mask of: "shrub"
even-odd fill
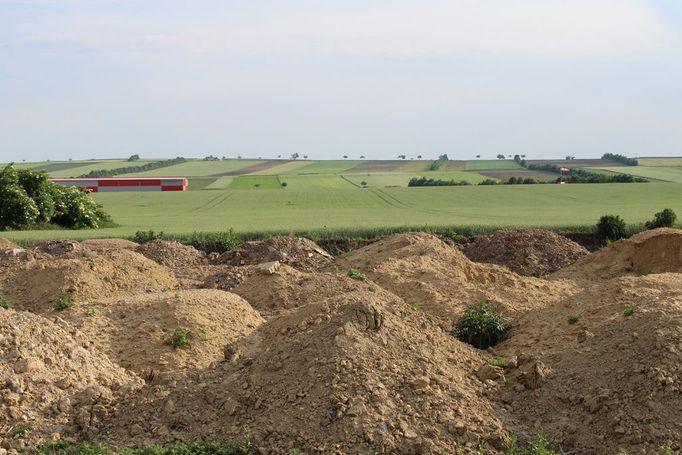
[[[288,183],[286,182],[281,182],[281,187],[285,188],[286,187],[288,186]]]
[[[655,214],[654,219],[645,223],[647,229],[654,229],[664,227],[672,227],[677,219],[676,213],[670,208],[667,208],[662,211]]]
[[[626,304],[624,308],[623,314],[625,317],[629,317],[633,315],[634,313],[634,306],[631,304]]]
[[[568,318],[568,323],[571,325],[573,325],[577,323],[578,321],[578,316],[574,315],[570,315]]]
[[[110,217],[104,212],[102,206],[94,202],[90,195],[90,191],[74,187],[67,187],[55,186],[55,215],[52,222],[64,227],[76,229],[91,228],[99,228],[104,223],[111,221]]]
[[[40,212],[36,204],[28,195],[20,184],[19,175],[14,166],[10,164],[0,171],[0,202],[0,230],[11,229],[22,229],[37,221]]]
[[[10,302],[2,295],[0,293],[0,308],[5,309],[10,309],[12,306]]]
[[[189,332],[187,328],[181,327],[177,327],[168,342],[172,346],[176,348],[180,348],[188,346],[190,343],[189,336]]]
[[[59,311],[63,311],[72,307],[76,304],[72,299],[71,295],[67,290],[62,290],[58,299],[54,306],[55,310]]]
[[[488,359],[488,364],[498,367],[505,368],[509,365],[509,360],[503,357],[495,357],[497,358]]]
[[[453,330],[453,335],[462,341],[472,345],[480,349],[485,349],[494,345],[504,339],[510,327],[507,323],[502,315],[494,310],[489,302],[481,302],[476,305],[465,310],[464,314],[458,320]]]
[[[349,268],[347,272],[347,276],[355,280],[362,281],[366,280],[366,275],[362,272],[358,270],[353,268]]]
[[[623,219],[616,215],[603,215],[597,224],[596,233],[597,240],[603,245],[607,244],[609,242],[615,241],[626,237],[625,223]]]

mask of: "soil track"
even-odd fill
[[[456,248],[431,235],[419,233],[393,235],[334,259],[309,240],[286,237],[250,243],[219,258],[208,258],[181,245],[161,242],[138,246],[112,241],[92,245],[64,242],[26,253],[0,268],[0,291],[16,308],[0,312],[0,444],[12,455],[33,449],[56,434],[73,442],[100,441],[115,448],[202,440],[217,443],[241,440],[246,426],[257,453],[289,454],[296,450],[310,454],[384,453],[473,453],[480,440],[485,440],[491,453],[502,453],[510,430],[524,442],[544,430],[552,446],[569,454],[656,453],[667,440],[682,442],[682,367],[682,230],[660,229],[617,242],[544,278],[521,276],[502,266],[472,262]],[[512,327],[505,341],[484,352],[453,338],[451,328],[465,307],[487,299],[504,313]],[[76,305],[62,312],[52,308],[57,293],[69,289]],[[543,250],[543,267],[566,257],[564,248]],[[529,251],[517,256],[503,255],[510,268],[527,268]],[[168,341],[177,328],[187,329],[187,345],[173,348]],[[506,369],[488,364],[493,357],[508,359]]]

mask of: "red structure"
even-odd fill
[[[187,178],[180,178],[164,177],[162,178],[67,178],[61,179],[59,178],[49,179],[53,182],[65,186],[75,186],[88,189],[94,192],[115,192],[138,191],[188,191],[189,189]]]

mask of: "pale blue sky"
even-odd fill
[[[232,0],[0,0],[0,161],[123,157],[138,153],[144,157],[227,155],[274,157],[298,152],[318,159],[365,156],[375,159],[447,153],[453,158],[522,153],[530,157],[597,157],[606,152],[643,156],[682,156],[682,2],[678,0],[397,0],[390,1]]]

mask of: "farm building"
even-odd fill
[[[167,178],[60,178],[50,179],[50,181],[66,186],[75,186],[88,189],[94,192],[115,192],[138,191],[187,191],[189,188],[187,178],[179,178],[169,177]]]

